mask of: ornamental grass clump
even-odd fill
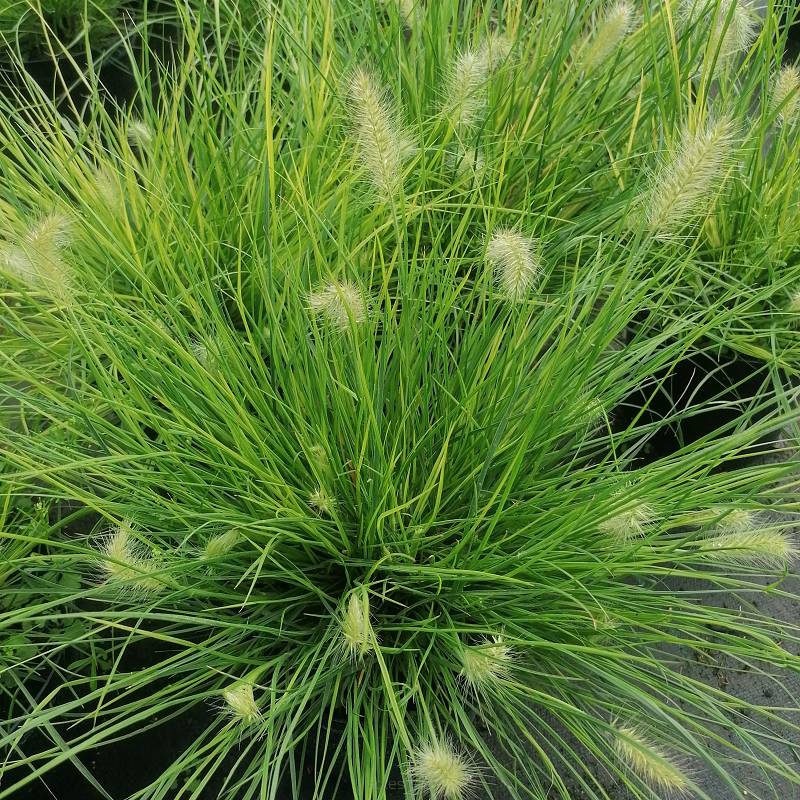
[[[670,25],[672,5],[649,5],[613,48],[614,66],[594,81],[575,68],[579,44],[610,12],[606,3],[488,4],[455,0],[423,4],[424,31],[358,3],[280,3],[252,19],[197,16],[179,2],[176,64],[132,60],[136,108],[104,106],[90,68],[88,113],[72,116],[29,82],[30,103],[0,96],[0,234],[4,253],[23,251],[37,223],[58,209],[70,227],[50,248],[63,263],[69,301],[8,258],[0,262],[0,375],[4,472],[20,494],[70,513],[38,534],[36,557],[21,556],[27,579],[47,584],[46,596],[0,611],[0,633],[22,626],[35,649],[11,656],[15,676],[47,673],[47,692],[17,691],[1,734],[4,800],[69,762],[86,776],[94,750],[126,739],[147,745],[178,716],[199,716],[198,736],[127,792],[133,800],[353,796],[365,800],[423,797],[606,798],[619,785],[632,797],[707,796],[705,780],[716,776],[740,800],[754,790],[734,774],[745,760],[757,785],[800,786],[800,774],[774,744],[799,733],[780,701],[741,699],[698,681],[683,662],[713,656],[775,684],[800,671],[798,625],[759,611],[759,595],[793,597],[785,575],[795,562],[796,466],[789,457],[754,461],[755,448],[780,437],[788,456],[795,445],[796,395],[782,368],[794,358],[793,337],[770,310],[772,351],[766,355],[757,321],[775,294],[800,286],[797,267],[761,271],[742,297],[743,248],[793,250],[798,230],[783,206],[794,197],[791,128],[733,92],[736,70],[696,75],[699,26]],[[720,343],[760,356],[746,385],[671,398],[672,376],[692,357],[720,358]],[[704,151],[701,176],[683,167],[683,141]],[[80,623],[74,636],[53,645],[54,621]],[[481,164],[480,177],[459,172],[459,153]],[[695,419],[725,411],[701,434],[689,436]],[[648,185],[660,168],[673,200]],[[760,135],[740,123],[757,115]],[[654,220],[641,211],[666,203]]]

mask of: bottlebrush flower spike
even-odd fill
[[[508,299],[515,302],[523,301],[530,291],[541,269],[537,242],[512,229],[501,229],[494,233],[487,244],[486,257],[489,266],[493,268],[496,282]]]
[[[245,724],[251,724],[259,721],[263,718],[254,696],[254,688],[251,682],[241,682],[225,689],[222,694],[227,714],[234,719]]]
[[[100,565],[110,582],[123,584],[128,588],[145,591],[157,591],[164,588],[164,583],[152,575],[157,569],[153,560],[143,555],[140,547],[132,533],[130,523],[124,521],[102,540]]]
[[[397,9],[404,26],[409,30],[413,31],[417,28],[423,9],[421,4],[423,0],[379,0],[384,6],[394,5]]]
[[[745,0],[721,0],[716,15],[716,21],[710,37],[709,47],[712,54],[718,53],[717,62],[723,69],[728,67],[735,61],[735,57],[750,47],[757,37],[760,21],[758,16]],[[709,13],[714,13],[712,9]]]
[[[385,91],[379,86],[370,72],[363,68],[357,68],[350,81],[349,93],[355,141],[359,159],[379,199],[387,201],[396,196],[402,187],[403,177],[403,162],[414,152],[415,147],[399,122],[397,113],[388,100]]]
[[[373,632],[370,617],[369,596],[363,588],[350,594],[344,611],[340,619],[340,630],[343,644],[349,656],[354,659],[363,657],[373,646]]]
[[[316,474],[318,478],[330,478],[332,474],[331,466],[326,449],[320,444],[314,444],[309,447],[307,453],[307,458],[312,469]]]
[[[116,215],[124,211],[124,200],[121,188],[119,175],[108,165],[102,165],[94,171],[94,183],[98,198],[106,212],[112,212]]]
[[[461,656],[462,666],[460,674],[465,684],[470,688],[477,691],[484,689],[494,681],[505,677],[509,674],[513,656],[512,648],[504,643],[502,636],[495,636],[476,646],[463,646]]]
[[[734,126],[731,120],[723,117],[695,133],[684,128],[677,147],[671,155],[666,158],[650,179],[649,186],[640,201],[647,228],[657,239],[668,239],[676,237],[687,224],[707,209],[714,194],[720,187],[733,156]]]
[[[42,289],[55,300],[66,302],[71,298],[73,278],[71,269],[64,259],[62,252],[70,242],[70,220],[58,211],[45,216],[30,228],[17,244],[7,243],[0,248],[0,264],[10,274],[34,288]]]
[[[232,528],[232,530],[213,536],[207,541],[203,551],[203,557],[206,559],[215,559],[224,556],[235,548],[242,538],[238,530]]]
[[[778,125],[790,126],[796,119],[800,110],[800,71],[796,65],[788,65],[783,67],[775,78],[770,101],[770,113],[775,114]]]
[[[709,558],[729,563],[774,569],[779,569],[794,561],[800,552],[791,534],[781,530],[743,530],[734,530],[709,537],[697,542],[697,548]]]
[[[135,119],[129,120],[127,131],[127,137],[130,144],[142,149],[152,146],[154,138],[152,129],[146,123],[141,120]]]
[[[448,75],[445,92],[444,113],[450,120],[454,127],[468,127],[476,122],[486,107],[487,101],[486,85],[490,75],[508,58],[511,50],[511,42],[505,36],[494,34],[486,39],[477,50],[466,49],[457,58]]]
[[[336,501],[323,487],[319,487],[310,493],[308,502],[310,507],[321,516],[331,516],[336,506]]]
[[[613,516],[600,522],[599,526],[600,530],[621,542],[625,542],[643,535],[647,527],[653,522],[654,514],[652,507],[645,502],[637,501],[618,512]],[[620,496],[627,490],[622,490],[615,495]]]
[[[342,330],[348,329],[351,324],[358,324],[364,322],[367,317],[367,307],[360,289],[354,283],[344,282],[330,282],[309,294],[308,301],[308,307],[313,314],[324,317],[336,327]]]
[[[475,767],[464,756],[457,752],[448,740],[430,741],[414,751],[411,771],[413,779],[419,784],[427,789],[431,797],[437,800],[463,800],[476,777]]]
[[[755,518],[753,512],[747,509],[737,508],[731,508],[719,505],[715,505],[704,511],[697,512],[697,522],[701,524],[713,523],[715,528],[727,532],[738,532],[752,530],[755,524]]]
[[[479,180],[484,174],[486,170],[486,165],[485,160],[481,153],[472,148],[465,148],[449,155],[447,162],[455,171],[460,176],[466,176],[472,178],[473,182]]]
[[[585,71],[593,70],[609,60],[614,54],[633,26],[634,20],[634,9],[632,3],[622,0],[609,6],[596,26],[579,47],[577,60]]]
[[[615,749],[618,757],[646,782],[656,789],[681,793],[689,789],[689,780],[685,773],[661,747],[651,741],[640,728],[630,725],[618,726],[618,734],[615,740]]]

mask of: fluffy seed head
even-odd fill
[[[197,361],[204,366],[209,366],[210,358],[209,350],[206,344],[197,340],[190,341],[190,348]]]
[[[633,26],[634,18],[634,9],[631,3],[626,0],[621,0],[608,6],[605,12],[593,31],[586,38],[579,49],[578,60],[584,70],[593,70],[605,63],[616,51]]]
[[[64,260],[62,251],[70,242],[70,221],[66,216],[58,212],[52,212],[42,218],[30,228],[17,244],[8,243],[0,246],[0,266],[13,276],[32,287],[43,290],[55,300],[66,302],[71,298],[73,279],[69,265]]]
[[[153,133],[151,129],[146,123],[141,120],[135,119],[131,119],[128,124],[127,133],[128,141],[133,145],[143,149],[152,145],[153,141]]]
[[[223,690],[222,694],[225,705],[225,709],[231,717],[245,724],[250,724],[261,720],[261,713],[254,697],[253,685],[248,682],[242,682],[234,685]]]
[[[589,394],[584,394],[580,399],[577,417],[577,422],[580,426],[594,428],[599,425],[605,417],[605,407],[602,401],[598,398]]]
[[[486,166],[485,160],[481,153],[472,148],[465,148],[453,154],[450,163],[458,175],[470,177],[474,180],[481,178],[485,174]]]
[[[308,454],[309,463],[318,470],[319,474],[324,475],[330,473],[330,465],[327,453],[324,447],[318,443],[309,447]]]
[[[598,527],[605,533],[621,542],[627,542],[644,534],[647,527],[653,522],[654,514],[652,507],[644,502],[638,501],[618,512],[613,516],[600,522]],[[618,495],[623,493],[619,491]]]
[[[421,18],[423,9],[421,4],[423,0],[379,0],[385,6],[394,5],[397,9],[401,20],[406,28],[412,32],[416,29]]]
[[[341,637],[348,655],[352,658],[359,658],[364,656],[372,647],[373,632],[370,620],[369,598],[365,590],[352,592],[340,620]]]
[[[513,655],[512,649],[505,644],[501,636],[495,636],[476,646],[463,646],[461,657],[462,666],[460,674],[466,685],[474,690],[479,690],[483,689],[498,679],[506,677],[509,673]]]
[[[335,508],[336,504],[335,498],[330,495],[323,487],[319,487],[310,493],[308,502],[310,507],[321,516],[330,516]]]
[[[380,87],[372,74],[364,68],[357,68],[350,81],[349,93],[353,131],[358,157],[379,199],[387,201],[396,196],[402,187],[404,162],[415,149],[410,139],[399,123],[397,113],[387,98],[385,91]]]
[[[684,792],[689,788],[689,781],[687,776],[661,747],[649,740],[645,733],[636,726],[625,725],[618,727],[618,734],[615,740],[615,749],[618,757],[646,782],[655,788],[663,791]]]
[[[412,764],[412,773],[414,780],[427,788],[432,798],[448,800],[462,800],[475,778],[475,771],[473,765],[454,749],[451,743],[446,741],[433,741],[421,746],[415,751]]]
[[[723,506],[713,506],[708,513],[712,515],[716,521],[716,527],[726,532],[741,532],[751,530],[755,524],[755,518],[753,512],[747,509],[737,508],[727,508]]]
[[[677,148],[663,162],[653,175],[648,188],[640,202],[647,227],[654,237],[661,239],[675,238],[687,224],[707,210],[714,193],[718,191],[728,166],[732,160],[734,139],[734,125],[728,118],[721,118],[700,131],[692,132],[687,129],[683,131]]]
[[[735,57],[750,47],[758,34],[759,18],[745,0],[720,0],[719,8],[715,25],[711,33],[709,44],[712,54],[718,51],[717,62],[723,69],[735,62]]]
[[[468,127],[476,122],[486,107],[487,99],[486,85],[490,75],[508,58],[511,50],[511,41],[504,36],[495,34],[487,38],[477,50],[468,49],[460,53],[451,67],[446,82],[445,97],[443,112],[450,120],[454,127]]]
[[[152,575],[157,569],[153,560],[142,554],[141,549],[133,536],[130,523],[125,520],[101,541],[99,564],[109,582],[119,582],[133,589],[144,591],[157,591],[164,588],[164,583]]]
[[[783,67],[775,78],[770,101],[770,112],[776,115],[776,119],[779,125],[790,126],[796,119],[800,110],[800,69],[795,65],[788,65]]]
[[[359,288],[352,283],[345,281],[340,282],[330,282],[309,294],[308,301],[308,306],[313,314],[323,317],[336,327],[343,330],[348,329],[350,325],[365,322],[367,315],[367,308],[362,294]]]
[[[730,563],[772,569],[780,569],[795,560],[800,552],[792,536],[784,530],[741,530],[728,532],[706,538],[697,543],[698,548],[709,558]]]
[[[103,208],[116,214],[120,212],[124,207],[124,202],[119,177],[116,172],[107,165],[103,165],[96,169],[94,173],[94,181],[97,194],[102,204]]]
[[[233,529],[211,537],[207,542],[203,551],[203,557],[206,559],[215,559],[223,556],[233,550],[241,540],[241,535],[237,529]]]
[[[516,230],[504,229],[495,232],[487,243],[486,258],[489,266],[493,268],[496,282],[509,300],[516,302],[524,300],[532,287],[540,269],[540,262],[537,250],[537,243],[532,239],[523,235]]]

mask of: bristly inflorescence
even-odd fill
[[[361,291],[354,283],[347,281],[331,281],[321,286],[308,295],[308,307],[313,314],[322,317],[335,327],[341,330],[345,330],[366,320],[367,316],[367,305]]]
[[[486,108],[488,97],[488,88],[487,83],[492,73],[499,68],[511,53],[512,45],[508,38],[500,34],[493,34],[475,49],[466,49],[459,54],[450,68],[446,81],[443,112],[455,128],[466,128],[476,123]]]
[[[41,290],[56,301],[69,302],[72,296],[74,280],[71,267],[64,257],[64,252],[71,240],[72,221],[63,213],[55,211],[44,216],[28,228],[27,232],[17,241],[0,244],[0,268],[33,289]]]
[[[651,176],[647,190],[640,199],[639,212],[643,217],[646,227],[655,238],[667,240],[677,237],[686,226],[707,211],[714,196],[719,190],[734,156],[735,126],[730,119],[722,117],[697,130],[684,128],[675,149],[664,158],[660,166]]]
[[[463,645],[461,653],[461,668],[460,675],[465,685],[470,689],[477,692],[483,691],[499,680],[507,678],[511,670],[514,654],[512,649],[505,641],[502,635],[497,635],[476,645]]]
[[[705,37],[703,42],[709,63],[714,63],[720,74],[728,73],[737,62],[737,57],[753,44],[758,34],[760,21],[756,12],[750,5],[749,0],[681,0],[679,7],[679,17],[687,27],[692,27]]]
[[[363,658],[372,648],[375,637],[371,622],[369,597],[365,589],[361,587],[350,594],[343,609],[340,613],[339,621],[341,640],[346,652],[351,659]]]
[[[211,560],[222,558],[229,553],[241,542],[243,537],[237,529],[233,529],[214,535],[208,539],[203,550],[203,558]]]
[[[635,773],[656,790],[672,792],[678,794],[686,792],[690,787],[689,779],[684,769],[676,763],[675,758],[660,745],[653,741],[639,725],[625,724],[618,726],[614,744],[617,755]]]
[[[635,16],[635,12],[632,4],[626,0],[619,0],[606,8],[597,24],[587,35],[578,47],[576,59],[582,68],[587,71],[596,69],[609,61],[616,52],[633,27]]]
[[[514,302],[520,302],[527,298],[541,270],[541,263],[538,251],[540,247],[535,240],[513,229],[501,229],[494,232],[487,242],[486,251],[486,258],[489,265],[493,270],[496,283],[506,298]]]
[[[352,117],[352,128],[358,155],[365,174],[379,200],[389,202],[396,198],[402,189],[404,162],[417,149],[400,122],[398,111],[389,99],[388,94],[369,70],[359,66],[350,78],[349,89],[350,110]]]
[[[436,800],[463,800],[477,776],[475,767],[466,757],[455,749],[451,742],[445,739],[434,739],[417,747],[413,754],[411,773],[420,790],[427,790],[430,796]]]
[[[737,56],[750,47],[758,34],[759,22],[757,15],[746,0],[720,0],[716,13],[716,20],[710,37],[709,48],[712,55],[716,55],[719,65],[723,68],[729,68],[734,63]]]
[[[764,528],[760,529],[732,529],[701,539],[697,544],[697,548],[706,558],[732,564],[770,569],[782,569],[796,560],[800,551],[792,533],[783,528]]]
[[[144,552],[144,548],[135,537],[130,521],[123,521],[109,533],[103,537],[100,543],[99,566],[106,576],[108,584],[126,589],[145,592],[157,592],[163,590],[166,585],[164,579],[158,575],[159,567],[155,560]]]
[[[621,544],[644,535],[655,518],[655,512],[649,503],[639,500],[634,500],[625,504],[623,508],[599,523],[600,530]],[[616,493],[615,497],[624,497],[626,493],[625,488]]]
[[[800,111],[800,70],[797,65],[785,65],[774,78],[772,90],[770,97],[770,113],[774,115],[778,123],[783,126],[788,127],[794,124]]]
[[[254,685],[248,681],[241,681],[223,690],[222,697],[225,705],[223,709],[230,718],[244,725],[250,725],[258,722],[263,718],[254,694]]]

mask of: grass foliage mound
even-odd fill
[[[746,702],[686,675],[680,663],[694,652],[773,678],[800,671],[798,626],[759,613],[757,594],[790,595],[782,583],[798,551],[791,521],[797,486],[792,459],[754,460],[755,446],[778,437],[787,457],[794,448],[798,242],[800,77],[782,64],[785,4],[771,3],[763,19],[744,2],[335,2],[314,0],[262,6],[257,15],[177,4],[175,58],[165,63],[127,50],[139,91],[135,109],[109,107],[90,68],[82,107],[48,101],[29,78],[0,103],[0,365],[3,477],[0,586],[11,589],[0,607],[0,692],[10,720],[0,728],[2,799],[66,761],[96,784],[84,763],[88,751],[203,708],[208,726],[163,772],[130,791],[137,800],[354,796],[364,800],[402,797],[608,798],[609,785],[635,798],[704,797],[703,776],[715,772],[731,798],[772,797],[764,787],[800,786],[797,764],[785,763],[776,742],[798,740],[798,728],[781,709]],[[756,360],[748,384],[671,401],[665,413],[649,413],[687,358],[726,359],[732,350]],[[711,409],[729,412],[723,424],[665,454],[652,443]],[[764,773],[755,790],[729,777],[743,760]]]

